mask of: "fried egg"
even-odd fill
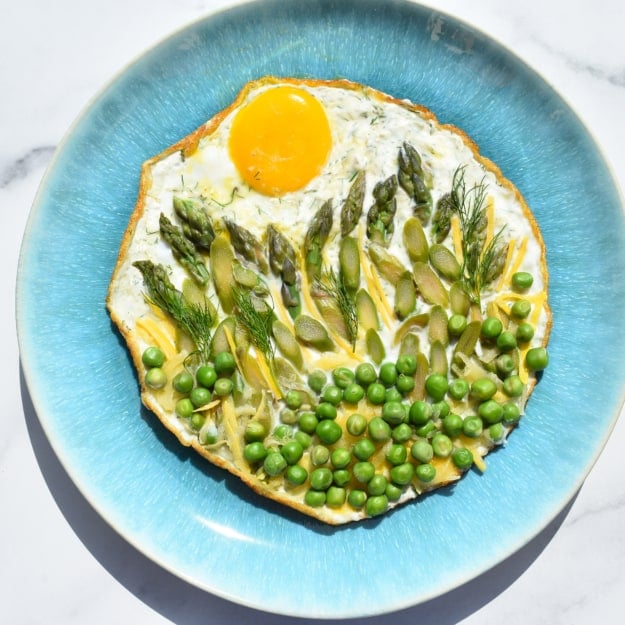
[[[494,446],[503,445],[521,417],[540,371],[547,365],[546,347],[551,326],[545,249],[536,221],[519,191],[459,128],[440,124],[430,110],[353,82],[265,78],[248,83],[233,102],[190,135],[144,163],[137,202],[124,236],[106,300],[109,312],[127,345],[137,371],[143,402],[182,443],[244,481],[257,493],[333,525],[376,516],[423,493],[458,480],[471,465],[484,470],[484,457]]]

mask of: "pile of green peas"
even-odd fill
[[[508,430],[520,419],[519,399],[524,394],[525,386],[518,374],[518,347],[530,344],[535,329],[526,320],[531,311],[531,303],[521,298],[512,305],[510,329],[505,329],[499,317],[487,317],[482,321],[480,339],[484,346],[497,348],[488,374],[471,381],[439,373],[429,373],[425,378],[425,398],[413,400],[417,371],[417,358],[409,353],[377,366],[364,361],[354,368],[338,367],[329,373],[319,370],[312,371],[307,378],[308,391],[290,390],[284,394],[279,423],[270,433],[260,421],[250,421],[245,428],[243,453],[252,470],[261,471],[270,478],[280,477],[288,488],[303,489],[305,503],[312,507],[340,508],[346,505],[370,516],[381,515],[411,485],[424,491],[436,476],[436,459],[448,459],[461,471],[467,471],[475,461],[466,441],[480,439],[488,444],[501,444]],[[231,395],[235,386],[236,362],[230,351],[216,354],[214,362],[201,365],[193,374],[185,370],[173,377],[172,387],[181,395],[176,404],[176,414],[199,431],[205,418],[197,409],[214,399]],[[165,357],[158,347],[148,347],[141,358],[146,368],[145,383],[156,390],[168,383],[162,368]],[[547,367],[549,358],[545,347],[533,347],[526,350],[525,363],[529,370],[537,372]],[[518,291],[531,287],[531,277],[519,272],[513,276],[513,285]],[[467,322],[454,314],[450,319],[450,336],[458,335]],[[362,402],[375,409],[375,416],[366,417],[357,411]],[[463,416],[453,411],[460,405]]]
[[[180,395],[175,406],[175,411],[178,417],[189,420],[191,427],[195,430],[199,430],[205,422],[205,416],[196,410],[206,405],[216,398],[221,398],[231,395],[235,386],[236,363],[232,354],[227,351],[216,354],[213,361],[199,366],[194,374],[185,369],[177,373],[171,381],[172,388]],[[165,361],[165,356],[162,350],[155,346],[149,346],[142,354],[142,361],[147,370],[145,376],[145,382],[148,387],[157,390],[163,388],[168,382],[167,377],[162,368]],[[213,440],[201,441],[207,443],[216,442]]]

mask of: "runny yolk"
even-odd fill
[[[302,188],[319,173],[327,159],[331,145],[331,134],[328,120],[321,103],[306,90],[291,86],[277,86],[266,90],[257,96],[238,112],[233,121],[229,141],[230,155],[240,174],[250,187],[266,195],[277,196]]]

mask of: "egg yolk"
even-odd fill
[[[278,86],[267,90],[258,95],[237,113],[233,121],[229,139],[229,149],[232,160],[243,178],[250,187],[266,195],[277,196],[302,188],[319,173],[327,159],[331,145],[331,134],[328,119],[320,102],[306,90],[291,86]]]

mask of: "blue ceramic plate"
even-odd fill
[[[616,419],[623,397],[625,335],[613,312],[625,310],[625,226],[619,195],[596,145],[570,108],[537,74],[489,38],[446,15],[403,1],[338,0],[286,1],[269,0],[233,8],[187,27],[145,54],[107,87],[74,125],[57,154],[37,197],[24,239],[18,281],[18,323],[23,367],[34,404],[55,451],[82,492],[108,522],[134,546],[174,573],[207,591],[262,610],[311,617],[344,617],[382,613],[424,601],[461,584],[503,560],[543,529],[571,499],[597,458]],[[120,242],[135,201],[141,162],[178,140],[228,104],[247,80],[267,74],[351,79],[430,107],[442,122],[460,125],[519,188],[536,214],[548,251],[554,326],[550,345],[551,363],[530,402],[527,415],[505,449],[489,457],[486,474],[469,473],[457,486],[401,508],[380,519],[333,529],[260,498],[231,477],[182,448],[140,404],[136,378],[124,345],[106,315],[104,300]]]

